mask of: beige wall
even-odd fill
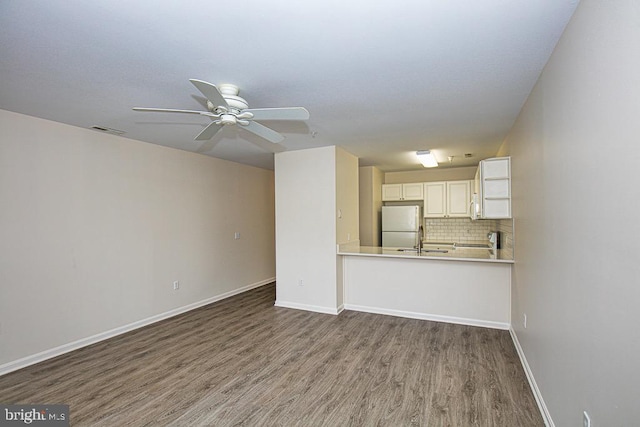
[[[336,222],[336,244],[342,244],[352,242],[356,245],[359,240],[359,181],[358,158],[349,153],[340,147],[336,147],[336,207],[338,211]],[[339,311],[344,307],[344,291],[343,274],[341,258],[336,255],[337,260],[336,269],[336,285],[337,305]]]
[[[337,306],[335,278],[336,268],[336,206],[335,147],[324,147],[312,149],[282,152],[275,154],[276,221],[276,271],[277,276],[276,305],[325,312],[335,312]]]
[[[337,219],[336,224],[336,240],[338,244],[347,243],[355,240],[359,240],[359,196],[358,191],[359,187],[358,158],[349,153],[340,147],[336,147],[336,206],[340,214]]]
[[[318,148],[277,153],[275,157],[276,217],[276,252],[277,288],[276,305],[334,314],[338,312],[342,303],[342,292],[337,253],[337,244],[347,240],[347,234],[351,234],[351,240],[357,240],[358,230],[358,191],[357,158],[336,146]],[[342,218],[338,218],[338,208],[342,213]]]
[[[360,244],[366,246],[380,246],[381,242],[381,211],[382,201],[381,186],[384,179],[384,173],[374,166],[359,167],[359,198],[360,220]]]
[[[638,186],[640,157],[640,54],[640,9],[637,2],[622,0],[601,1],[582,0],[508,137],[504,150],[512,155],[514,220],[516,228],[515,248],[517,259],[513,272],[512,324],[553,421],[557,426],[581,425],[583,410],[589,412],[594,426],[636,426],[640,417],[640,371],[638,367],[640,310],[639,262],[640,234]],[[527,330],[521,319],[527,313]]]
[[[413,171],[393,172],[388,172],[384,174],[384,183],[389,184],[400,183],[423,182],[443,181],[464,180],[470,180],[474,179],[477,168],[477,165],[472,167],[446,168],[424,168],[420,170]]]
[[[0,365],[93,336],[274,278],[275,274],[274,197],[273,172],[186,152],[136,141],[0,110],[0,275]],[[180,290],[174,291],[171,284],[180,280]],[[236,231],[241,233],[241,240],[233,240]]]

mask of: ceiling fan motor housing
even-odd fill
[[[231,114],[221,114],[219,118],[219,123],[223,125],[227,125],[236,124],[237,119],[235,115]]]
[[[248,108],[248,104],[246,100],[238,96],[239,92],[238,86],[231,84],[220,84],[218,87],[220,93],[225,100],[232,111],[236,114],[243,110]]]
[[[246,100],[238,96],[239,88],[232,84],[222,84],[217,88],[227,104],[226,106],[222,105],[215,105],[209,100],[207,100],[207,106],[209,110],[215,113],[222,114],[230,113],[231,114],[237,115],[243,110],[248,108],[248,104]],[[231,119],[221,120],[225,124],[232,124]]]
[[[248,103],[242,98],[238,96],[228,95],[223,94],[223,97],[229,106],[231,111],[232,110],[236,110],[235,112],[237,113],[243,110],[248,108]]]

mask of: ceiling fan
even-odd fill
[[[208,125],[196,136],[194,140],[209,140],[226,125],[239,125],[244,129],[273,143],[278,143],[284,140],[284,136],[277,132],[253,120],[309,120],[309,112],[302,107],[265,108],[249,109],[247,101],[238,96],[239,88],[232,84],[222,84],[218,87],[202,80],[190,79],[190,81],[207,99],[207,111],[157,108],[136,107],[132,110],[139,111],[199,114],[214,120]]]

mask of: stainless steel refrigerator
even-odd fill
[[[382,206],[382,246],[394,248],[414,248],[418,246],[419,230],[421,223],[420,210],[420,206]]]

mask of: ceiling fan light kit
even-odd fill
[[[231,114],[221,114],[218,121],[220,123],[218,124],[227,125],[237,124],[237,119],[235,115]]]
[[[205,96],[208,111],[139,107],[133,107],[134,111],[180,113],[197,114],[209,117],[213,121],[201,132],[196,136],[194,140],[206,140],[210,139],[225,126],[232,125],[240,125],[246,130],[273,143],[278,143],[284,140],[284,136],[253,120],[307,120],[310,114],[304,107],[293,107],[249,109],[247,101],[239,96],[239,87],[232,84],[222,84],[218,87],[202,80],[190,79],[191,83]]]
[[[424,150],[420,151],[417,151],[416,154],[419,160],[425,168],[430,168],[439,166],[438,165],[438,163],[434,156],[431,152],[430,150]]]

